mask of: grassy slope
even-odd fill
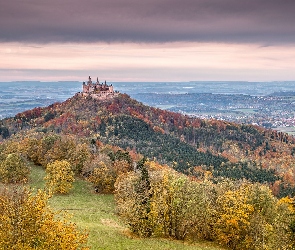
[[[115,213],[114,195],[100,195],[92,193],[91,189],[85,181],[77,180],[74,184],[74,186],[69,195],[55,195],[50,201],[51,208],[58,210],[65,210],[72,214],[71,221],[75,222],[81,229],[87,229],[89,232],[89,244],[94,250],[99,249],[128,249],[132,250],[145,249],[165,249],[169,250],[176,249],[180,249],[184,250],[188,249],[213,250],[224,249],[210,242],[199,242],[192,244],[184,243],[180,241],[158,238],[152,238],[146,239],[138,238],[131,234],[126,227],[126,226],[121,223]],[[41,167],[32,167],[31,182],[31,186],[35,188],[42,188],[44,184],[43,178],[45,173]]]

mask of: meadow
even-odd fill
[[[147,249],[157,250],[155,249],[171,250],[175,249],[190,250],[194,249],[201,250],[216,250],[227,249],[221,247],[214,243],[205,241],[195,242],[186,242],[169,239],[157,238],[140,238],[130,232],[126,225],[122,224],[116,214],[114,195],[110,194],[95,194],[88,182],[79,179],[74,182],[73,188],[68,195],[55,195],[49,200],[49,204],[52,209],[57,211],[66,212],[67,216],[70,216],[70,221],[76,223],[81,230],[86,229],[89,233],[88,245],[93,249],[126,249],[130,250]],[[30,179],[30,186],[35,189],[44,188],[45,184],[43,179],[45,175],[45,172],[43,168],[38,166],[32,166],[32,169]]]

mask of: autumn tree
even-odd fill
[[[254,210],[253,206],[247,203],[247,187],[243,187],[235,191],[230,190],[226,191],[223,195],[219,196],[217,200],[218,218],[216,222],[215,227],[216,238],[219,243],[229,246],[231,249],[235,249],[239,246],[241,246],[241,249],[246,249],[248,244],[252,243],[250,239],[248,239],[248,234],[250,226],[250,217]]]
[[[105,162],[100,161],[100,162],[95,163],[95,168],[94,166],[93,170],[88,177],[87,180],[92,183],[96,192],[103,193],[112,193],[114,189],[114,184],[116,180],[117,175],[113,168]]]
[[[89,157],[85,163],[82,170],[82,174],[86,179],[92,183],[94,188],[96,192],[105,193],[113,193],[115,188],[114,189],[114,184],[118,176],[129,171],[133,170],[132,164],[133,162],[128,152],[123,151],[119,149],[110,147],[111,146],[106,146],[101,149],[98,153],[91,158]]]
[[[35,194],[29,189],[19,187],[14,189],[0,188],[0,249],[7,249],[16,250],[20,249],[27,250],[32,250],[34,249],[41,250],[45,249],[54,250],[58,249],[63,250],[84,250],[89,249],[86,245],[88,234],[79,230],[75,224],[71,223],[60,214],[52,211],[49,209],[47,204],[49,196],[45,192],[40,190]]]
[[[84,142],[85,143],[76,143],[76,146],[72,154],[69,158],[68,161],[71,163],[73,171],[77,174],[81,174],[84,164],[90,159],[91,155],[91,153],[88,145]]]
[[[64,160],[60,161],[57,160],[52,163],[49,163],[46,168],[46,176],[43,178],[46,180],[46,184],[49,189],[54,193],[58,193],[65,194],[69,192],[72,187],[72,183],[74,182],[74,173],[72,170],[71,166],[68,162]]]
[[[20,154],[16,153],[9,153],[1,163],[0,161],[0,181],[6,183],[10,183],[27,182],[29,176],[30,170],[30,169],[27,162]]]
[[[69,162],[70,162],[71,157],[75,154],[76,147],[76,143],[75,139],[71,136],[60,136],[55,140],[51,146],[46,152],[44,156],[44,163],[41,165],[45,166],[49,163],[51,163],[58,160],[59,161],[65,160]],[[42,140],[43,142],[44,143],[48,141],[48,136]]]
[[[172,237],[178,239],[196,238],[194,236],[205,239],[212,239],[212,226],[214,222],[213,216],[215,195],[214,197],[213,186],[210,182],[200,183],[190,181],[187,177],[172,170],[167,167],[158,165],[153,162],[147,162],[144,164],[140,163],[139,170],[135,172],[129,172],[118,177],[116,184],[116,191],[115,195],[119,213],[122,218],[129,224],[132,231],[142,236],[151,236]]]

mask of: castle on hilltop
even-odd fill
[[[83,88],[82,95],[85,96],[90,96],[96,99],[98,99],[103,100],[112,98],[116,96],[118,96],[119,93],[116,91],[114,91],[112,84],[110,85],[107,84],[106,81],[104,83],[100,83],[97,77],[97,81],[95,82],[96,83],[92,82],[90,75],[87,82],[88,83],[83,82]]]

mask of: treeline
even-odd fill
[[[276,199],[269,188],[260,184],[253,184],[246,181],[239,181],[233,182],[225,179],[215,184],[209,180],[195,181],[168,168],[149,162],[138,167],[137,171],[122,175],[117,179],[115,196],[119,214],[129,227],[132,232],[143,237],[166,237],[184,240],[191,240],[200,239],[214,241],[231,249],[291,249],[295,247],[294,242],[295,230],[294,226],[295,222],[293,200],[288,198]]]
[[[105,193],[112,193],[114,190],[114,184],[118,175],[133,170],[134,164],[142,158],[142,156],[133,151],[125,151],[118,147],[106,145],[99,141],[74,136],[55,134],[57,133],[27,132],[13,137],[0,144],[0,182],[8,184],[9,183],[17,184],[29,182],[30,169],[32,164],[42,166],[46,171],[46,178],[47,188],[54,193],[68,193],[72,187],[72,183],[76,177],[85,179],[93,184],[93,191]]]
[[[45,169],[50,162],[67,160],[75,174],[89,176],[89,172],[94,170],[95,164],[99,164],[97,157],[101,158],[104,165],[114,165],[123,164],[127,170],[132,168],[133,162],[129,153],[133,154],[133,158],[138,158],[139,153],[151,159],[156,159],[161,163],[170,165],[176,170],[197,178],[203,178],[196,169],[201,167],[201,172],[209,171],[213,178],[224,177],[234,179],[247,179],[254,182],[273,184],[278,178],[273,171],[263,169],[240,162],[236,163],[232,163],[222,156],[216,156],[209,152],[200,152],[192,146],[181,141],[181,140],[160,132],[156,133],[145,123],[142,120],[133,118],[129,116],[116,116],[107,119],[104,134],[109,136],[100,135],[101,141],[96,138],[88,139],[71,135],[64,135],[53,133],[26,133],[22,136],[20,135],[10,140],[5,141],[0,147],[0,158],[2,161],[2,179],[14,177],[16,183],[22,179],[26,180],[29,173],[27,160],[38,165],[42,165]],[[103,146],[107,142],[117,145],[117,147]],[[112,183],[116,182],[113,178]],[[117,176],[118,173],[112,175]]]

